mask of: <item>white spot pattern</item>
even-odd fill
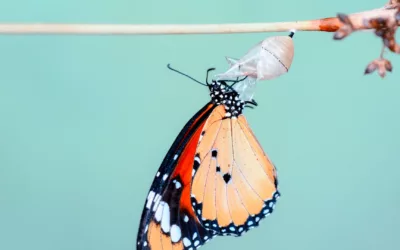
[[[166,233],[168,233],[170,230],[170,212],[169,205],[166,203],[164,203],[162,216],[161,225],[162,230]]]
[[[168,177],[168,174],[164,174],[163,179],[164,182]]]
[[[185,237],[183,240],[183,243],[185,247],[187,247],[191,245],[191,241],[189,239]]]
[[[171,230],[170,234],[172,242],[176,243],[177,242],[181,239],[181,230],[179,226],[174,224],[174,225],[171,226]]]
[[[154,191],[150,191],[147,198],[146,208],[149,209],[150,209],[152,203],[155,195],[155,192]]]
[[[157,210],[155,214],[155,218],[157,222],[160,222],[162,218],[163,207],[165,203],[166,204],[165,202],[160,202],[159,207],[158,205]]]
[[[155,211],[157,208],[161,199],[161,195],[157,194],[156,195],[154,201],[153,211]]]

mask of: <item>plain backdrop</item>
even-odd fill
[[[219,73],[228,69],[224,56],[240,57],[252,46],[266,37],[283,33],[259,34],[140,36],[58,36],[54,35],[0,36],[0,250],[134,250],[138,224],[149,187],[165,154],[180,130],[189,118],[209,100],[207,89],[167,69],[167,63],[203,81],[207,67],[216,67]],[[400,186],[399,182],[400,142],[400,57],[387,53],[395,69],[383,80],[376,74],[363,76],[365,66],[380,55],[381,41],[370,33],[356,33],[342,41],[333,41],[333,33],[299,32],[295,36],[295,57],[289,73],[275,80],[259,83],[255,98],[260,105],[255,110],[246,110],[245,115],[262,146],[277,167],[282,196],[274,213],[257,228],[239,238],[219,237],[204,245],[203,249],[336,250],[397,250],[400,244]],[[275,1],[269,0],[195,1],[121,0],[105,1],[83,0],[58,1],[50,0],[15,0],[1,2],[0,22],[117,23],[159,24],[168,23],[221,23],[289,21],[335,16],[337,12],[351,13],[383,6],[385,0],[355,1],[341,0],[331,1],[303,0]]]

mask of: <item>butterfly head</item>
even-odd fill
[[[253,100],[249,101],[245,101],[241,99],[239,93],[232,87],[237,83],[246,80],[247,76],[241,79],[231,80],[213,80],[210,82],[208,82],[208,78],[209,72],[215,70],[215,68],[208,68],[206,78],[206,83],[203,83],[195,79],[190,76],[179,71],[175,69],[171,68],[170,64],[166,65],[169,69],[174,71],[191,79],[200,84],[208,87],[210,92],[211,101],[216,105],[224,105],[226,111],[225,116],[227,118],[235,118],[242,114],[244,107],[248,107],[253,108],[253,106],[257,106],[257,103]],[[229,85],[228,82],[233,83]]]

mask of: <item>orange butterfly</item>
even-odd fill
[[[275,168],[264,152],[249,126],[242,112],[245,106],[258,105],[255,101],[243,101],[233,88],[234,84],[243,80],[220,80],[205,84],[187,76],[209,88],[211,100],[193,116],[180,132],[163,161],[150,188],[142,215],[137,238],[137,249],[166,250],[190,250],[198,248],[217,235],[228,235],[239,236],[258,225],[261,220],[272,213],[279,195],[277,176]],[[207,72],[207,78],[210,71],[215,69],[211,68]]]

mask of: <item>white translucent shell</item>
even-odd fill
[[[257,81],[273,79],[287,73],[292,63],[294,55],[294,46],[293,39],[289,36],[274,36],[266,39],[253,46],[244,56],[237,60],[233,58],[227,57],[226,58],[230,67],[226,72],[216,75],[217,79],[233,79],[240,77],[248,76],[246,80],[238,83],[234,86],[235,90],[239,93],[242,100],[250,100],[254,93],[255,85]]]

